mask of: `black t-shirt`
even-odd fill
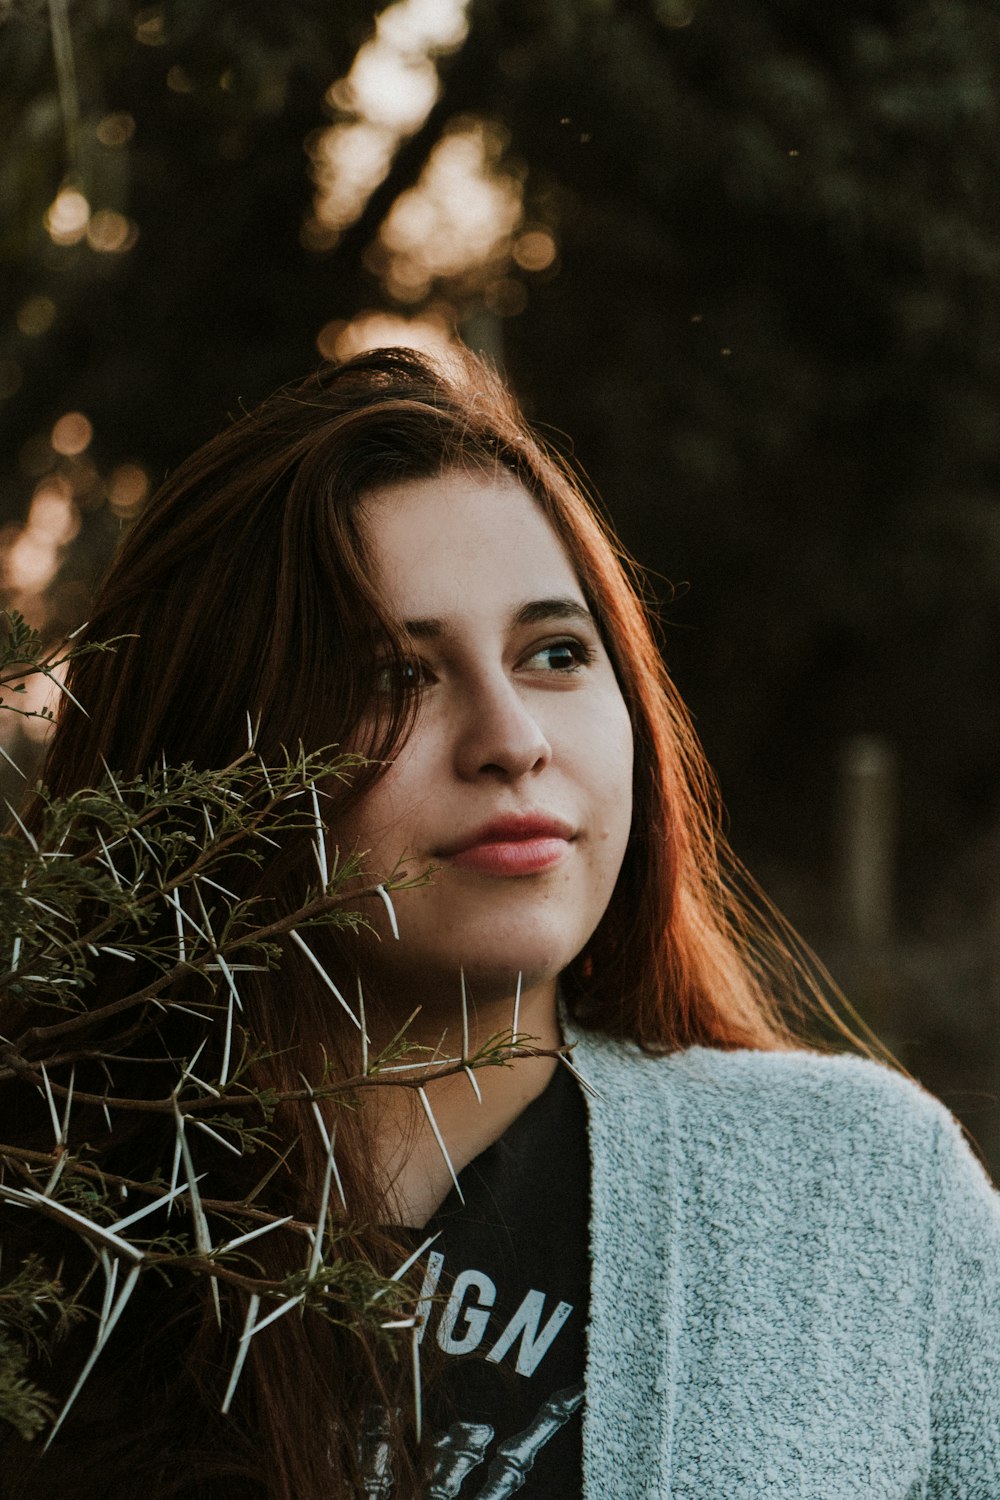
[[[414,1231],[414,1248],[431,1234],[441,1231],[424,1258],[424,1368],[438,1363],[440,1372],[424,1396],[424,1421],[434,1440],[425,1500],[580,1500],[582,1489],[581,1409],[583,1400],[589,1289],[589,1168],[584,1100],[571,1073],[560,1065],[544,1092],[529,1105],[501,1137],[459,1174],[464,1206],[454,1188],[423,1231]],[[430,1340],[444,1357],[431,1359]],[[373,1491],[389,1497],[391,1488]]]

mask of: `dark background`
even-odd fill
[[[1000,1167],[1000,502],[1000,222],[1000,28],[994,0],[842,0],[470,0],[467,38],[437,48],[438,100],[392,154],[389,172],[338,236],[315,224],[313,166],[323,131],[365,114],[347,88],[325,97],[372,35],[378,6],[358,0],[179,0],[140,8],[114,0],[0,0],[0,545],[7,595],[54,639],[86,618],[89,590],[144,490],[237,410],[361,335],[358,315],[437,316],[501,363],[534,419],[578,456],[661,602],[666,653],[722,783],[733,843],[905,1064],[951,1105]],[[520,201],[515,221],[464,263],[401,281],[380,231],[444,139],[485,130],[493,177]],[[62,244],[51,206],[69,189],[83,194],[91,228]],[[57,422],[82,412],[93,435],[80,445]],[[38,746],[19,735],[7,745],[24,761]],[[449,236],[430,227],[431,252]]]

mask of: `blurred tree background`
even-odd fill
[[[89,596],[119,534],[166,471],[235,412],[319,361],[387,340],[431,344],[459,336],[500,362],[535,419],[577,454],[660,598],[666,652],[722,783],[734,845],[908,1066],[958,1112],[1000,1168],[1000,444],[1000,23],[991,0],[605,0],[161,0],[0,0],[0,552],[5,600],[57,640],[86,618]],[[5,749],[25,766],[41,747],[22,732]],[[4,795],[16,796],[16,776],[3,762]]]

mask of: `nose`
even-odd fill
[[[552,750],[541,723],[510,680],[501,672],[468,694],[455,749],[457,772],[464,779],[476,779],[483,776],[513,779],[536,772],[552,761]]]

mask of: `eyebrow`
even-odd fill
[[[596,622],[590,610],[571,597],[552,597],[528,601],[513,611],[508,622],[511,628],[557,620],[587,625],[596,629]],[[435,639],[448,633],[449,625],[445,619],[428,617],[404,621],[403,629],[411,639]]]

